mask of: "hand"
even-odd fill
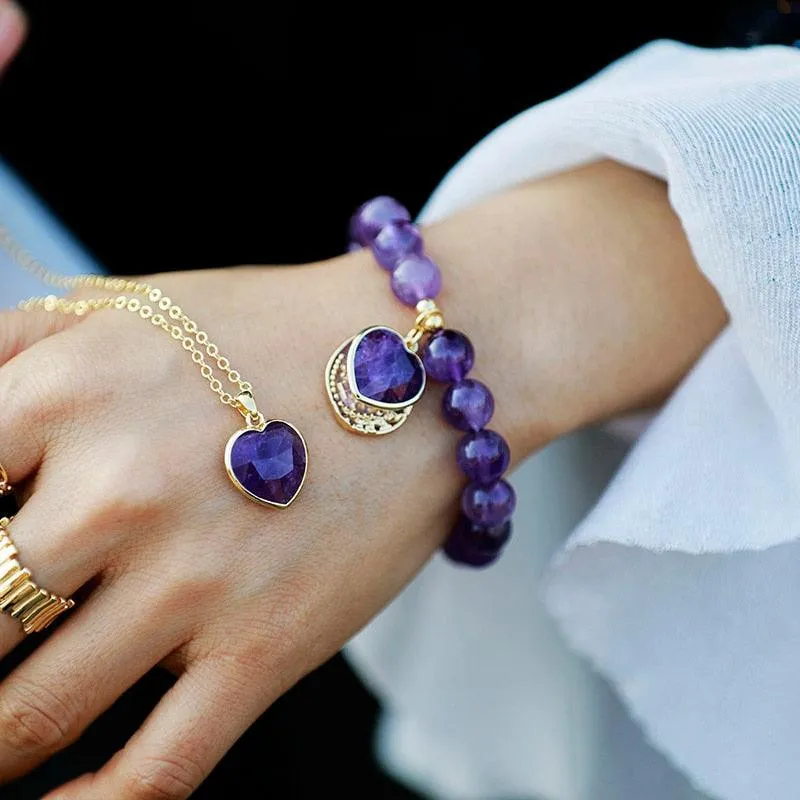
[[[412,578],[441,542],[451,524],[461,479],[454,465],[455,434],[438,419],[439,388],[429,391],[404,429],[380,441],[349,435],[333,422],[320,377],[330,352],[345,338],[374,322],[405,329],[409,315],[392,297],[383,274],[363,252],[328,263],[289,269],[255,268],[156,276],[151,278],[205,327],[253,385],[263,412],[295,423],[308,439],[310,475],[299,500],[289,510],[273,511],[251,504],[232,488],[221,465],[223,444],[241,422],[209,392],[186,353],[164,334],[129,314],[107,310],[75,322],[13,312],[0,318],[0,457],[16,483],[30,481],[30,496],[11,526],[22,560],[39,584],[67,597],[85,588],[79,606],[0,687],[0,781],[23,773],[71,741],[138,678],[159,662],[178,673],[180,679],[121,753],[96,774],[84,776],[48,796],[48,800],[141,800],[188,797],[242,732],[287,688],[334,653]],[[663,398],[725,321],[716,296],[697,272],[659,182],[614,165],[599,165],[508,193],[436,226],[427,233],[431,251],[444,267],[447,287],[441,298],[450,326],[468,331],[479,353],[475,373],[493,387],[498,406],[492,426],[507,435],[516,458],[585,423]],[[18,623],[0,614],[0,658],[22,639]]]
[[[17,53],[24,39],[26,30],[26,21],[24,15],[18,5],[10,0],[0,0],[0,72],[4,69]]]

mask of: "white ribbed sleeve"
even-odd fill
[[[438,797],[477,800],[540,797],[547,800],[690,800],[708,795],[723,800],[796,800],[800,795],[800,278],[800,50],[778,47],[709,51],[659,41],[629,56],[574,91],[522,114],[485,139],[449,174],[423,214],[436,219],[508,185],[607,156],[664,178],[699,266],[719,291],[731,315],[731,326],[710,349],[614,474],[623,447],[605,432],[587,432],[547,449],[517,473],[522,504],[515,539],[499,565],[480,574],[464,573],[437,559],[349,648],[350,657],[387,705],[380,750],[390,769]],[[613,693],[562,645],[564,641],[613,686]]]

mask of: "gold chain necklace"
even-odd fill
[[[247,426],[232,435],[225,448],[224,461],[227,472],[233,484],[249,498],[268,506],[287,507],[297,496],[306,478],[308,457],[305,440],[294,425],[279,419],[267,420],[257,408],[251,383],[243,379],[205,332],[173,300],[151,284],[123,278],[98,275],[63,276],[55,273],[25,250],[4,225],[0,224],[0,244],[20,268],[52,287],[70,291],[93,289],[118,294],[85,300],[51,295],[28,298],[17,305],[24,312],[41,311],[81,317],[100,310],[127,311],[167,333],[187,351],[214,393],[222,403],[232,407],[244,417]],[[215,367],[230,383],[234,390],[228,391],[215,372]],[[206,359],[213,360],[214,368]]]

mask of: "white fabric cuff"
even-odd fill
[[[549,448],[518,473],[522,509],[514,543],[495,572],[465,575],[437,558],[399,599],[349,646],[349,655],[392,711],[382,733],[383,757],[394,771],[439,797],[478,799],[537,796],[550,800],[674,800],[709,795],[726,800],[795,800],[800,782],[800,546],[800,319],[800,51],[782,47],[708,51],[661,41],[630,55],[577,89],[516,117],[485,140],[450,173],[424,211],[425,220],[440,218],[494,191],[605,156],[664,178],[700,268],[717,288],[731,315],[731,324],[655,420],[593,509],[594,501],[622,454],[607,434],[588,433]],[[636,738],[603,688],[563,650],[537,595],[545,562],[572,528],[546,579],[545,603],[570,645],[608,679],[651,743],[684,773],[683,778]]]

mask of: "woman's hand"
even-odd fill
[[[17,53],[24,39],[26,28],[26,23],[24,15],[17,4],[8,0],[0,0],[0,72],[4,69]]]
[[[342,340],[373,323],[409,328],[409,315],[391,296],[384,273],[363,252],[324,264],[288,269],[256,268],[156,276],[151,279],[206,329],[244,377],[252,382],[262,412],[297,424],[309,443],[307,486],[290,510],[268,510],[247,501],[228,482],[221,458],[226,440],[242,421],[210,393],[187,354],[163,333],[129,314],[107,310],[77,321],[14,312],[0,317],[0,457],[15,483],[28,482],[30,496],[11,526],[22,560],[38,583],[66,597],[82,591],[77,609],[0,687],[0,781],[20,775],[73,740],[140,676],[160,662],[179,674],[180,679],[121,753],[96,774],[84,776],[50,795],[48,800],[144,800],[188,797],[242,732],[284,691],[335,652],[412,578],[441,542],[452,522],[461,479],[454,465],[455,435],[438,419],[440,389],[432,388],[402,431],[378,440],[351,435],[335,425],[321,377],[329,355]],[[670,390],[725,321],[715,294],[696,271],[663,187],[648,177],[611,164],[601,164],[508,193],[429,229],[428,244],[446,274],[442,302],[449,326],[465,330],[477,347],[476,375],[492,386],[498,403],[492,426],[507,436],[517,460],[555,437],[595,420],[658,400]],[[20,642],[18,622],[0,614],[0,658]]]

